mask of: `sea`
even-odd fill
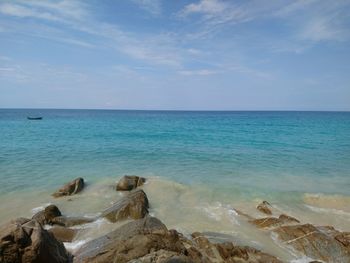
[[[342,231],[350,231],[350,112],[248,111],[148,111],[126,110],[66,110],[44,109],[0,109],[0,225],[13,218],[31,216],[50,203],[56,204],[65,215],[94,217],[124,195],[115,191],[116,182],[124,175],[136,175],[145,177],[147,181],[143,188],[148,196],[150,204],[150,214],[162,220],[167,226],[188,235],[195,231],[205,232],[214,239],[231,239],[239,243],[253,246],[276,255],[285,260],[296,260],[297,256],[283,249],[267,233],[255,229],[236,213],[237,209],[254,217],[264,217],[255,207],[266,199],[277,213],[284,213],[297,218],[303,223],[312,223],[316,225],[331,225]],[[74,250],[81,244],[118,226],[102,219],[86,227],[73,243],[66,244],[67,248]],[[68,198],[54,199],[51,194],[65,183],[77,177],[83,177],[87,185],[82,193]],[[40,116],[43,120],[27,120],[28,116]]]

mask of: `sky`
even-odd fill
[[[152,0],[0,0],[0,108],[61,108],[171,110],[350,110],[350,0]]]

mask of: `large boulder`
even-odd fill
[[[132,176],[124,175],[119,181],[116,186],[116,190],[119,191],[130,191],[137,188],[137,187],[142,185],[145,183],[146,179],[142,177],[136,176]]]
[[[109,221],[114,222],[125,219],[129,218],[136,219],[140,219],[144,217],[148,214],[148,210],[149,206],[148,199],[144,191],[140,189],[137,189],[132,191],[121,199],[113,204],[113,205],[101,213],[101,217],[106,217]]]
[[[336,230],[332,227],[316,227],[310,224],[302,224],[304,225],[282,226],[273,230],[273,232],[276,236],[278,241],[280,241],[282,245],[290,249],[315,260],[321,260],[327,262],[350,262],[350,235],[347,233],[342,233]]]
[[[76,194],[82,190],[83,190],[84,186],[84,179],[79,177],[70,182],[66,184],[54,193],[51,195],[56,198],[64,196],[67,196]]]
[[[53,235],[44,229],[38,221],[26,219],[18,219],[10,222],[0,229],[0,262],[7,263],[67,263],[71,261],[71,257],[70,256],[61,242],[55,239]]]
[[[91,262],[98,263],[116,262],[121,263],[127,262],[138,259],[155,252],[162,250],[170,252],[172,257],[176,255],[180,256],[185,255],[186,250],[180,240],[179,235],[175,230],[169,231],[163,223],[156,218],[147,216],[147,217],[127,223],[116,230],[100,238],[90,241],[80,248],[75,255],[74,262],[78,263],[82,262],[87,263]],[[144,263],[148,261],[140,261]]]
[[[50,206],[45,207],[45,209],[41,211],[40,211],[33,216],[32,219],[34,219],[40,223],[41,225],[50,224],[51,224],[53,219],[56,217],[62,216],[61,215],[61,213],[57,206],[53,205],[48,205]]]

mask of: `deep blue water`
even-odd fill
[[[143,111],[77,110],[12,110],[1,109],[0,114],[0,194],[19,191],[32,191],[38,189],[55,189],[58,185],[78,176],[84,176],[90,183],[106,177],[113,177],[129,174],[163,177],[186,184],[206,185],[224,192],[230,192],[243,196],[310,192],[331,193],[350,195],[350,112],[199,112]],[[28,121],[26,116],[43,116],[43,121]]]

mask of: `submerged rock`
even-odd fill
[[[272,212],[270,208],[271,206],[269,202],[265,201],[264,201],[257,206],[257,210],[258,210],[263,213],[268,215],[272,215]]]
[[[116,186],[116,190],[119,191],[130,191],[137,188],[137,187],[142,185],[145,183],[146,179],[142,177],[136,176],[132,176],[124,175],[119,181]]]
[[[148,199],[144,191],[140,189],[132,191],[121,199],[115,203],[109,208],[102,212],[101,217],[106,217],[109,221],[114,222],[125,219],[129,218],[136,219],[140,219],[146,216],[148,213],[149,204]]]
[[[278,218],[274,217],[270,217],[255,219],[248,221],[253,224],[259,228],[271,228],[276,227],[287,224],[291,224],[300,223],[299,220],[298,220],[293,217],[283,214],[281,214]]]
[[[56,198],[58,198],[59,197],[72,195],[76,194],[81,191],[84,187],[84,179],[79,177],[70,182],[66,184],[54,193],[51,195]]]
[[[342,233],[331,227],[316,227],[310,224],[302,224],[304,225],[282,226],[273,230],[273,232],[277,238],[283,245],[311,258],[328,262],[350,262],[350,246],[349,248],[350,236],[346,233]]]
[[[56,217],[62,216],[61,215],[61,213],[57,206],[53,205],[48,205],[50,206],[45,207],[45,209],[41,211],[40,211],[33,216],[32,219],[34,219],[40,223],[41,225],[50,224],[51,224],[53,219]]]
[[[10,222],[0,229],[0,262],[9,263],[67,263],[71,261],[71,257],[70,256],[61,242],[55,239],[53,235],[44,229],[38,221],[26,219],[18,219]]]

